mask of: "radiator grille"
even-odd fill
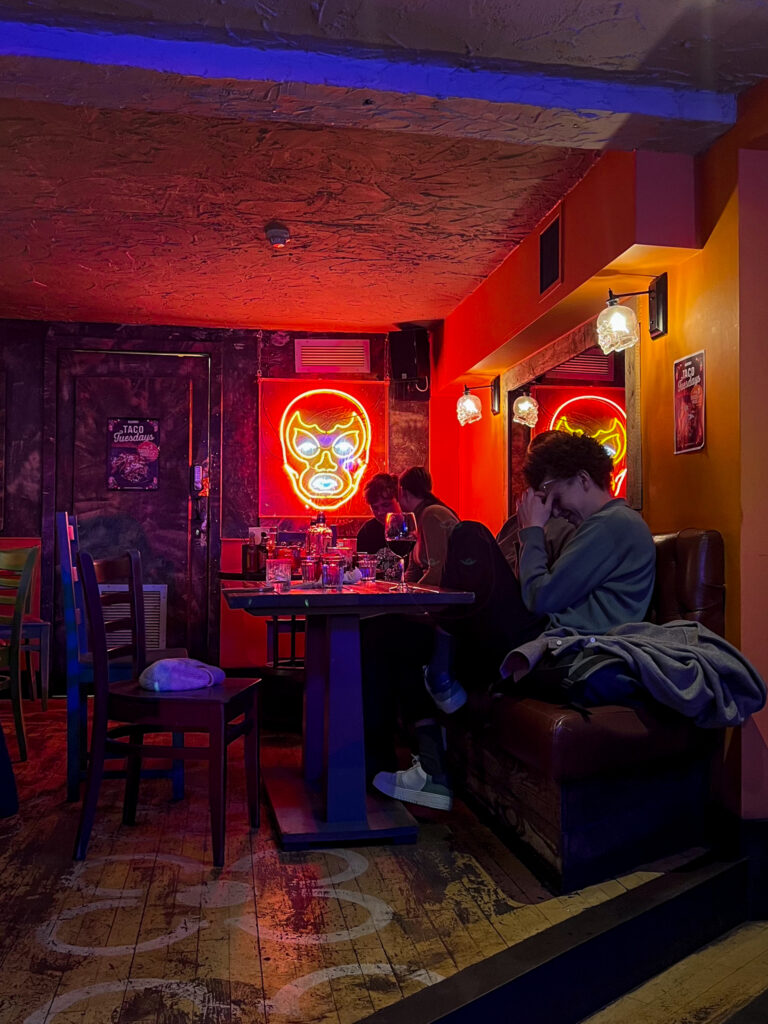
[[[143,586],[145,614],[146,648],[154,650],[166,648],[167,602],[167,584],[146,584]],[[124,603],[118,603],[103,608],[105,621],[111,621],[129,615],[128,600]],[[127,584],[99,584],[100,593],[127,593],[128,588]],[[119,645],[130,643],[130,633],[126,630],[110,634],[110,642]]]
[[[370,339],[295,339],[295,369],[297,373],[370,373]]]

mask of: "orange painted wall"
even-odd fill
[[[641,405],[643,448],[643,515],[654,533],[694,526],[718,529],[723,534],[726,554],[727,628],[729,639],[739,642],[739,554],[740,522],[738,432],[737,396],[739,388],[738,325],[738,202],[733,195],[703,249],[681,265],[669,269],[669,334],[654,341],[646,335],[641,342]],[[673,361],[702,349],[706,351],[706,447],[701,451],[675,456],[673,442]]]
[[[768,393],[768,349],[765,336],[768,319],[768,291],[765,285],[765,269],[768,264],[768,197],[765,186],[768,176],[768,152],[741,150],[738,161],[739,231],[739,298],[740,342],[739,346],[741,474],[741,548],[740,567],[741,609],[741,649],[768,680],[768,631],[765,626],[768,607],[768,532],[766,528],[766,511],[768,507],[768,479],[765,437],[766,397]],[[746,817],[768,817],[768,708],[754,717],[742,734],[742,814]]]
[[[538,237],[535,233],[527,237],[510,255],[445,321],[442,342],[437,356],[434,381],[437,391],[460,378],[472,367],[538,318],[634,242],[634,203],[635,157],[629,153],[610,153],[603,157],[563,201],[563,222],[565,226],[563,263],[564,281],[542,298],[539,294],[538,267]]]

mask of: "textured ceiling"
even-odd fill
[[[700,152],[732,123],[727,97],[767,74],[768,3],[763,0],[613,0],[470,0],[35,0],[8,0],[0,10],[0,317],[240,326],[370,327],[443,318],[489,274],[607,148],[648,148]],[[264,239],[263,225],[274,217],[286,221],[294,237],[285,253],[274,255]]]
[[[1,178],[4,229],[0,238],[5,316],[97,320],[137,321],[262,326],[302,323],[384,326],[394,321],[442,318],[481,282],[587,168],[596,154],[407,135],[94,110],[6,102],[0,103],[0,150],[6,153]],[[277,217],[290,226],[293,240],[283,253],[275,256],[264,238],[265,221]]]

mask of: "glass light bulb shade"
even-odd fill
[[[599,346],[605,354],[630,348],[640,341],[640,330],[636,314],[631,307],[616,304],[607,306],[598,316],[596,323]]]
[[[528,395],[517,396],[513,404],[513,421],[531,428],[535,426],[538,420],[539,408],[538,402],[532,397]]]
[[[470,393],[465,393],[458,399],[457,406],[457,416],[459,423],[463,426],[477,421],[482,418],[482,409],[480,400],[477,396]]]

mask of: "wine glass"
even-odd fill
[[[417,536],[416,520],[413,513],[387,513],[385,527],[385,538],[390,548],[400,561],[400,581],[397,589],[402,592],[407,589],[405,583],[405,558],[392,548],[392,544],[397,542],[398,546],[415,544]]]

